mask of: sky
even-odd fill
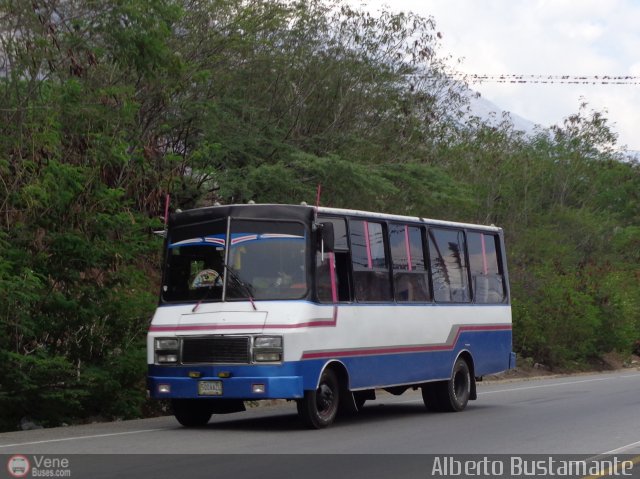
[[[577,112],[582,101],[588,103],[588,109],[604,112],[618,136],[618,145],[640,152],[640,0],[372,0],[359,2],[361,6],[374,10],[385,4],[392,11],[412,11],[421,15],[434,17],[437,31],[442,33],[439,57],[451,56],[450,66],[461,72],[482,75],[510,75],[633,76],[635,84],[618,85],[532,84],[518,84],[487,82],[470,84],[471,88],[501,108],[545,127],[561,123],[564,118]]]

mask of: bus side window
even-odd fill
[[[347,302],[352,300],[350,274],[350,257],[348,251],[334,251],[335,258],[338,293],[338,300],[342,302]]]
[[[400,224],[390,224],[389,229],[389,240],[392,259],[395,300],[399,302],[426,302],[431,300],[428,285],[428,279],[425,265],[421,229]]]
[[[384,227],[382,223],[359,220],[351,220],[349,224],[350,228],[351,249],[355,295],[358,301],[388,301],[392,300],[391,284],[389,274],[389,262],[386,254],[385,245],[386,241],[384,233]]]
[[[429,240],[430,272],[433,284],[434,298],[437,302],[453,302],[458,303],[471,301],[468,281],[468,268],[466,259],[464,234],[463,230],[451,229],[440,229],[430,228],[428,232]]]
[[[469,232],[467,238],[469,257],[469,261],[474,299],[475,303],[500,303],[504,301],[505,297],[504,278],[498,258],[499,248],[499,240],[498,235]]]
[[[330,253],[318,251],[316,254],[316,294],[319,301],[325,303],[330,303],[334,301],[333,295],[335,294],[337,302],[346,302],[351,301],[350,264],[345,220],[341,218],[332,218],[322,217],[320,221],[325,222],[330,221],[334,226],[334,251]],[[332,287],[330,271],[333,263],[334,274],[334,283]],[[335,287],[335,293],[331,290]]]
[[[180,250],[169,250],[169,256],[167,260],[168,268],[172,273],[168,275],[168,284],[164,285],[164,292],[166,297],[172,300],[174,296],[189,295],[189,282],[191,274],[192,264],[191,258],[187,256],[178,254]]]

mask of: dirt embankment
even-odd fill
[[[624,357],[615,353],[608,353],[586,366],[573,369],[553,369],[543,364],[525,360],[519,360],[516,368],[494,375],[489,375],[484,377],[484,381],[498,381],[541,378],[557,377],[581,374],[591,374],[599,372],[634,369],[640,371],[640,356],[634,355]]]

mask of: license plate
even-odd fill
[[[222,381],[198,381],[198,394],[205,396],[219,396],[223,394],[223,386]]]

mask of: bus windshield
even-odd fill
[[[299,223],[250,220],[230,220],[231,231],[227,232],[227,218],[219,220],[177,227],[169,232],[162,296],[163,301],[170,302],[230,301],[251,299],[261,300],[284,299],[299,299],[307,295],[306,237],[304,224]],[[231,243],[227,252],[227,242]]]

